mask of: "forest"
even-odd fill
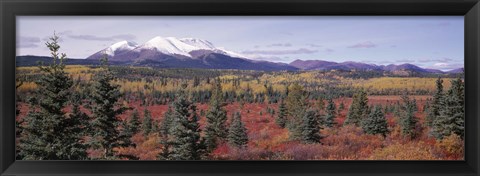
[[[446,74],[410,77],[390,76],[370,71],[265,71],[214,69],[136,67],[109,65],[108,59],[101,59],[97,65],[66,65],[62,62],[67,56],[59,51],[58,37],[54,36],[47,45],[52,54],[53,63],[34,66],[17,67],[17,115],[16,119],[17,159],[24,160],[464,160],[464,80],[461,74],[450,75]]]

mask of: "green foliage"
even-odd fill
[[[148,136],[152,131],[153,125],[153,123],[150,111],[149,112],[147,108],[145,108],[144,111],[144,117],[142,123],[142,128],[144,136]]]
[[[360,122],[368,116],[368,101],[367,94],[362,88],[361,90],[353,95],[353,99],[348,112],[347,117],[344,123],[344,125],[353,124],[357,126],[360,126]]]
[[[401,131],[402,135],[411,138],[409,139],[413,139],[417,136],[416,127],[418,120],[414,113],[415,113],[415,105],[416,107],[415,101],[410,100],[410,99],[407,95],[403,95],[402,97],[403,105],[401,109],[402,109],[402,114],[400,119]]]
[[[426,125],[430,127],[433,127],[433,122],[440,114],[440,110],[444,108],[444,99],[443,84],[443,80],[439,77],[436,81],[436,91],[433,97],[433,101],[431,106],[426,117]]]
[[[461,78],[456,79],[451,81],[451,86],[446,95],[444,99],[444,108],[440,109],[439,114],[433,121],[433,132],[434,136],[438,139],[443,139],[443,138],[452,134],[455,134],[463,138],[464,134],[465,115],[464,104],[464,84]]]
[[[160,156],[166,157],[169,160],[197,160],[201,159],[204,154],[205,148],[203,142],[200,137],[200,130],[198,122],[198,116],[196,112],[196,106],[191,102],[186,99],[184,93],[180,93],[178,97],[172,104],[171,122],[170,126],[168,130],[168,148],[163,150],[168,151],[168,155],[163,152]]]
[[[306,94],[302,87],[298,84],[294,84],[288,88],[288,94],[286,98],[286,102],[288,118],[286,126],[287,126],[290,132],[291,136],[290,137],[295,140],[300,139],[302,139],[302,129],[303,121],[302,121],[305,116],[306,110],[308,106],[306,99]]]
[[[281,128],[285,128],[285,126],[287,118],[287,109],[285,104],[283,100],[280,102],[277,118],[275,120],[276,124],[280,126]]]
[[[216,79],[214,87],[212,91],[212,95],[209,106],[209,109],[206,115],[207,123],[205,129],[205,138],[208,151],[212,151],[218,145],[219,141],[225,139],[227,136],[227,129],[225,125],[227,118],[226,112],[223,108],[223,104],[222,89],[220,79]]]
[[[242,148],[246,146],[248,142],[248,139],[247,130],[241,119],[241,116],[239,112],[236,112],[233,117],[232,123],[231,124],[229,128],[228,139],[230,145],[237,147]]]
[[[120,104],[119,100],[122,96],[119,90],[119,86],[111,83],[115,78],[108,66],[108,61],[105,57],[102,61],[102,71],[101,71],[95,75],[91,93],[89,94],[89,98],[91,101],[91,110],[93,119],[92,121],[93,133],[92,144],[94,148],[103,150],[103,153],[101,159],[107,159],[134,158],[134,156],[117,154],[119,153],[114,150],[116,148],[134,146],[130,139],[130,133],[125,132],[126,128],[119,128],[122,124],[123,121],[119,118],[119,115],[124,113],[128,109]]]
[[[19,155],[28,160],[77,160],[88,159],[86,150],[87,146],[83,140],[83,136],[86,132],[88,124],[88,117],[79,111],[79,102],[77,97],[72,97],[72,91],[73,81],[64,70],[65,67],[63,63],[66,55],[58,53],[60,46],[58,43],[59,37],[54,34],[46,44],[51,52],[53,60],[49,66],[38,66],[42,74],[36,83],[38,86],[35,96],[30,99],[30,104],[31,108],[24,120],[22,124],[19,151]],[[73,106],[73,113],[67,116],[63,110],[68,103],[70,98],[74,99]]]
[[[129,131],[133,134],[134,134],[138,133],[140,125],[141,125],[139,117],[139,114],[136,108],[132,113],[130,117],[130,118],[128,126],[127,126]]]
[[[320,130],[321,128],[318,122],[319,115],[313,110],[307,110],[303,117],[302,122],[303,122],[301,128],[301,138],[304,143],[319,143],[321,139]]]
[[[382,112],[382,108],[379,106],[375,106],[373,111],[369,114],[368,118],[364,119],[361,123],[363,129],[366,134],[371,134],[375,135],[376,134],[380,134],[385,137],[388,132],[387,122],[384,113]]]
[[[336,123],[334,119],[335,119],[336,113],[336,107],[332,99],[328,99],[328,104],[326,108],[326,113],[327,113],[325,117],[324,125],[328,127],[333,127]]]

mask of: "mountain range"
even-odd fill
[[[462,72],[463,68],[460,68],[445,72],[439,70],[422,68],[413,64],[389,65],[379,65],[348,61],[339,63],[335,62],[319,60],[302,60],[298,59],[288,64],[265,61],[261,61],[250,59],[238,53],[214,46],[210,41],[193,38],[185,38],[163,37],[157,36],[140,45],[136,43],[128,41],[124,41],[118,42],[91,55],[85,59],[69,59],[64,63],[69,64],[78,64],[91,65],[98,62],[99,59],[106,56],[111,64],[116,65],[122,65],[145,66],[165,68],[193,68],[216,69],[229,69],[252,70],[275,71],[286,70],[290,71],[301,70],[322,70],[326,71],[335,70],[347,70],[379,71],[390,72],[396,74],[409,74],[409,72],[434,74],[453,73],[457,73]],[[34,59],[48,62],[47,57],[31,56],[17,56],[17,66],[28,66],[35,65]]]

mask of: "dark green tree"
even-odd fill
[[[229,128],[228,139],[230,145],[237,147],[242,148],[246,146],[248,142],[248,139],[247,130],[241,119],[241,114],[238,112],[236,112],[233,116],[232,122]]]
[[[122,96],[118,85],[111,84],[115,78],[108,64],[108,59],[105,57],[100,60],[102,64],[101,69],[94,77],[94,82],[92,88],[92,90],[89,95],[90,103],[91,104],[90,109],[93,117],[92,124],[94,134],[91,142],[93,147],[96,149],[101,149],[103,152],[100,159],[107,159],[109,160],[125,158],[134,159],[134,156],[120,154],[113,149],[124,147],[134,146],[130,139],[129,133],[125,132],[126,128],[120,128],[124,122],[119,116],[129,109],[129,108],[123,106],[119,101]]]
[[[347,117],[344,123],[344,125],[354,124],[354,125],[358,126],[362,125],[360,123],[362,119],[365,119],[368,115],[367,110],[368,112],[368,101],[367,94],[363,89],[353,95],[353,99],[348,112]]]
[[[278,112],[277,117],[275,120],[276,124],[280,126],[281,128],[285,128],[285,126],[287,118],[287,111],[286,106],[283,100],[280,103]]]
[[[410,139],[414,139],[416,137],[417,133],[416,131],[417,127],[416,127],[418,120],[415,116],[415,106],[414,101],[411,101],[409,97],[406,95],[402,95],[402,99],[403,103],[401,116],[400,120],[401,130],[402,135],[403,135],[410,138]]]
[[[303,89],[299,84],[296,83],[288,87],[288,94],[286,98],[287,113],[288,115],[286,127],[289,129],[291,136],[289,137],[295,140],[301,140],[303,135],[302,136],[303,128],[302,130],[303,121],[306,111],[308,108],[306,93]]]
[[[324,125],[327,127],[332,127],[336,124],[335,120],[336,112],[336,108],[334,103],[332,99],[328,99],[328,104],[326,108],[326,113],[327,113],[325,117]]]
[[[140,121],[139,116],[139,114],[136,108],[132,113],[130,117],[129,124],[128,122],[128,127],[129,131],[133,134],[135,134],[139,132],[139,128],[141,124]]]
[[[380,134],[385,137],[388,132],[388,128],[386,119],[381,107],[379,106],[375,106],[373,111],[369,114],[368,118],[364,119],[361,124],[364,132],[367,134],[371,134],[373,135]]]
[[[465,123],[464,116],[465,118],[464,105],[464,84],[461,78],[458,78],[451,81],[451,86],[446,95],[444,99],[444,108],[440,109],[439,113],[440,115],[435,118],[433,122],[433,134],[437,139],[441,139],[454,133],[459,136],[464,137],[464,127]]]
[[[30,100],[30,109],[22,124],[22,133],[20,137],[19,154],[23,159],[30,160],[79,160],[88,159],[86,149],[88,145],[84,142],[83,138],[88,125],[86,116],[79,111],[79,101],[73,102],[73,112],[68,116],[64,110],[72,96],[72,90],[73,82],[71,78],[65,71],[65,66],[63,62],[66,57],[65,53],[59,54],[60,45],[58,43],[59,37],[54,34],[46,44],[52,55],[52,63],[47,66],[38,66],[42,74],[36,82],[38,87],[34,95]]]
[[[302,134],[301,138],[303,142],[308,143],[319,143],[322,138],[320,134],[321,127],[318,123],[318,115],[316,111],[309,109],[311,110],[307,110],[303,117],[302,121],[301,134]]]
[[[433,122],[440,114],[440,110],[444,108],[444,99],[443,84],[443,80],[439,77],[436,81],[436,91],[433,97],[433,101],[426,117],[426,119],[425,121],[427,125],[428,126],[433,128]]]
[[[153,126],[153,122],[150,111],[145,107],[144,111],[144,115],[142,123],[142,128],[144,136],[148,136],[152,131]]]
[[[228,133],[225,122],[226,122],[227,118],[226,112],[223,108],[223,95],[222,90],[221,83],[219,78],[217,78],[214,85],[208,111],[206,115],[207,122],[205,128],[205,140],[207,147],[207,151],[213,151],[217,146],[220,141],[226,139]]]
[[[169,151],[168,158],[170,160],[197,160],[201,159],[204,154],[205,148],[203,143],[200,137],[200,130],[198,122],[198,116],[196,112],[196,106],[191,102],[187,100],[183,91],[180,91],[178,98],[173,102],[172,107],[172,119],[169,130],[168,145],[172,148],[167,150]]]

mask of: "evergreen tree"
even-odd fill
[[[319,114],[323,114],[321,113],[323,112],[325,108],[325,104],[324,99],[322,96],[320,96],[317,101],[317,106]]]
[[[416,125],[418,121],[414,114],[415,110],[415,106],[413,101],[410,100],[408,96],[404,95],[403,94],[402,99],[404,104],[402,108],[402,117],[400,118],[401,132],[403,135],[408,137],[412,139],[416,137],[417,133],[416,132]]]
[[[308,143],[319,143],[321,138],[320,131],[321,127],[318,123],[318,114],[313,110],[308,110],[304,115],[302,121],[301,134],[302,134],[301,138],[303,142]]]
[[[223,99],[221,83],[219,78],[217,78],[213,89],[208,111],[206,115],[207,122],[205,128],[205,140],[207,147],[207,151],[211,151],[215,149],[220,140],[226,139],[227,135],[227,129],[225,125],[227,118],[226,112],[223,108]]]
[[[129,130],[132,134],[134,134],[138,133],[140,125],[141,125],[139,117],[139,114],[136,108],[132,113],[130,117],[129,124],[127,126]]]
[[[357,126],[359,126],[362,119],[365,119],[368,115],[367,110],[368,112],[368,100],[366,92],[363,89],[353,95],[353,99],[348,112],[347,117],[344,123],[344,125],[353,124]]]
[[[160,139],[160,143],[162,147],[162,151],[161,152],[158,156],[157,158],[161,160],[169,160],[170,158],[170,150],[171,146],[169,142],[172,140],[169,140],[169,130],[171,126],[173,119],[173,110],[172,112],[173,107],[172,106],[174,105],[170,105],[167,111],[164,115],[164,117],[162,122],[159,128]]]
[[[278,114],[275,123],[276,121],[276,124],[280,126],[282,128],[284,128],[286,123],[287,113],[286,105],[285,104],[283,100],[282,100],[279,106]]]
[[[144,113],[144,117],[142,123],[142,127],[144,136],[147,136],[152,132],[153,124],[152,118],[150,112],[145,106]]]
[[[202,141],[200,137],[200,130],[198,122],[198,116],[196,113],[196,106],[191,102],[187,100],[183,92],[184,91],[180,91],[178,98],[174,101],[172,105],[173,109],[171,114],[172,118],[171,125],[169,131],[168,143],[170,147],[168,157],[171,160],[200,160],[204,153],[204,146]]]
[[[244,125],[241,119],[241,116],[239,112],[236,112],[233,117],[233,119],[229,129],[228,138],[229,143],[233,146],[242,148],[246,146],[248,142],[248,139],[247,130]]]
[[[49,66],[38,66],[42,74],[36,83],[38,87],[34,95],[30,100],[30,110],[24,120],[19,146],[20,150],[19,156],[27,160],[77,160],[88,159],[86,150],[87,146],[83,140],[88,123],[88,119],[84,114],[79,111],[79,100],[74,103],[73,113],[69,115],[65,114],[64,109],[68,103],[71,96],[73,81],[65,71],[65,66],[63,62],[67,55],[58,53],[60,46],[58,43],[59,37],[54,34],[46,44],[50,50],[52,55],[53,61]]]
[[[303,123],[302,121],[305,115],[308,106],[306,98],[305,92],[302,87],[299,84],[295,83],[288,88],[288,94],[286,98],[287,113],[288,115],[287,123],[286,125],[291,133],[289,134],[291,134],[290,138],[295,139],[293,140],[302,139],[302,127]]]
[[[439,113],[440,115],[434,119],[433,124],[433,134],[437,139],[441,139],[454,133],[459,136],[464,137],[464,127],[465,123],[464,119],[465,115],[464,108],[464,84],[461,78],[458,78],[451,81],[451,86],[446,95],[444,99],[444,108],[440,109]]]
[[[329,127],[333,127],[336,123],[334,119],[336,114],[336,108],[334,103],[332,99],[328,99],[328,104],[326,108],[326,113],[327,113],[325,117],[325,126]]]
[[[375,106],[373,111],[369,114],[368,118],[364,119],[362,122],[362,127],[365,133],[367,134],[371,134],[375,135],[376,134],[380,134],[385,137],[388,132],[387,122],[384,113],[382,112],[382,108],[379,106]]]
[[[108,160],[126,158],[132,159],[136,157],[129,155],[119,155],[114,149],[116,148],[134,146],[134,145],[130,140],[130,133],[124,132],[129,129],[121,128],[123,121],[118,117],[128,109],[120,104],[119,100],[122,95],[119,89],[119,86],[111,83],[115,78],[108,65],[108,59],[105,57],[101,59],[102,65],[101,70],[94,77],[94,82],[92,87],[92,91],[89,95],[91,102],[91,110],[93,119],[92,124],[94,134],[91,142],[95,149],[99,149],[103,150],[102,157],[98,159],[110,159]]]
[[[433,128],[433,122],[440,114],[440,110],[444,108],[444,99],[443,84],[443,80],[439,77],[436,81],[436,91],[433,97],[433,101],[426,117],[426,125]]]

